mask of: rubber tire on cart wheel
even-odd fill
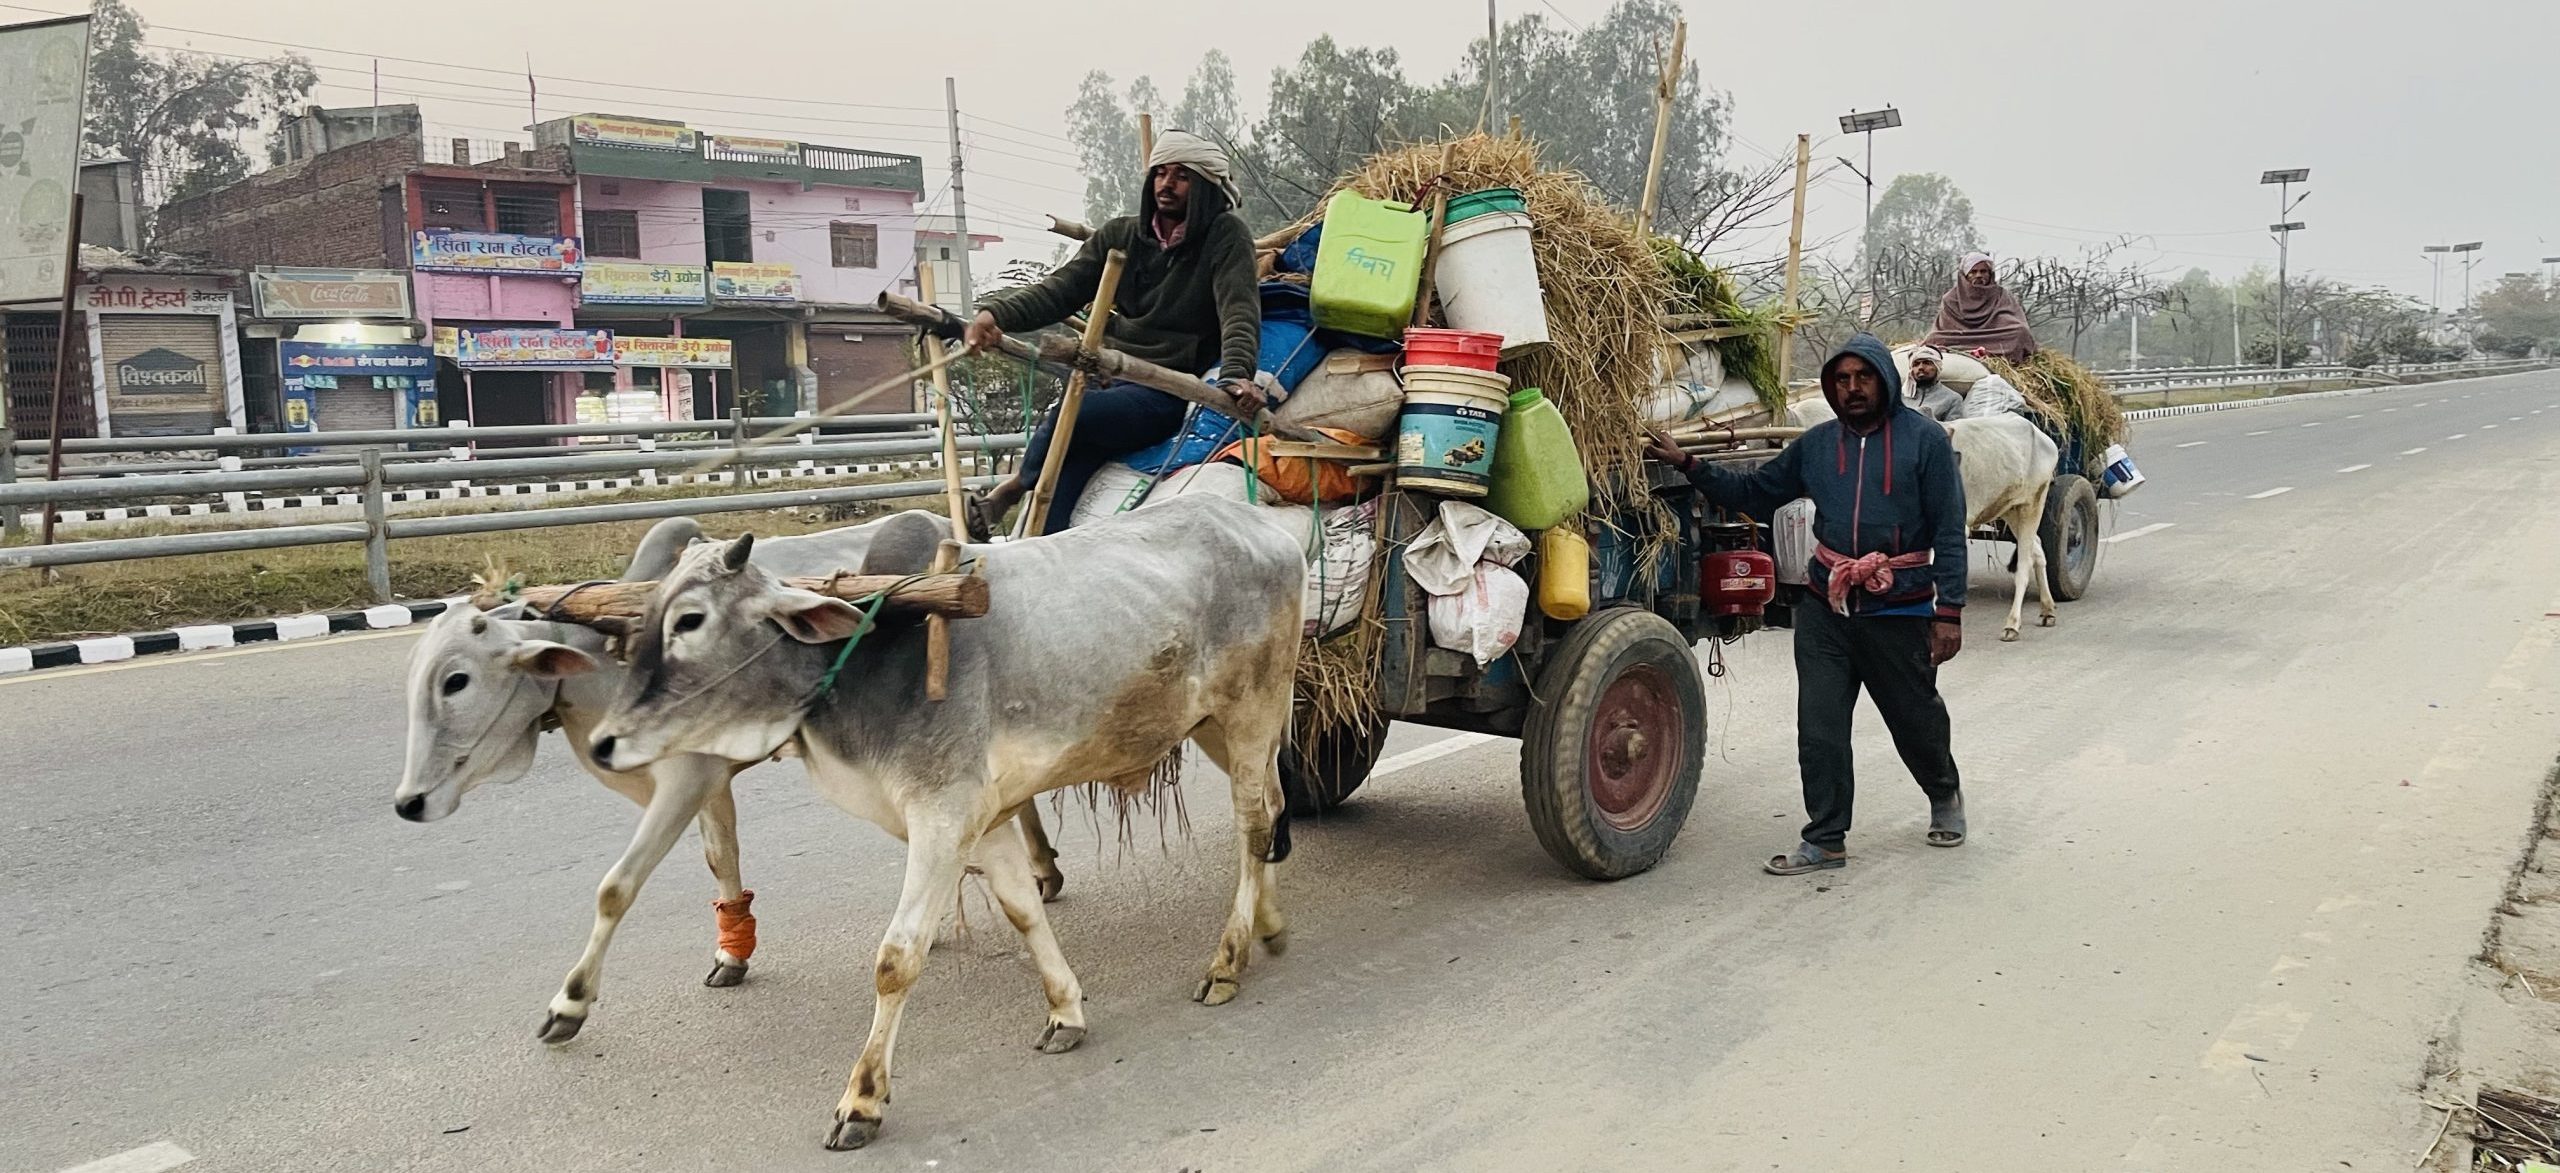
[[[1311,743],[1303,746],[1293,742],[1283,746],[1279,761],[1279,773],[1288,811],[1293,817],[1321,814],[1343,804],[1371,773],[1385,744],[1389,723],[1381,717],[1371,729],[1330,728],[1315,736]]]
[[[1703,691],[1691,646],[1667,620],[1648,611],[1619,606],[1595,613],[1574,624],[1543,673],[1523,731],[1521,769],[1524,804],[1540,845],[1557,861],[1586,879],[1615,880],[1647,871],[1665,855],[1691,810],[1704,761],[1705,721]]]
[[[2086,594],[2096,568],[2100,546],[2100,520],[2096,490],[2086,478],[2074,474],[2056,476],[2049,490],[2039,534],[2047,563],[2053,596],[2060,601],[2078,600]]]

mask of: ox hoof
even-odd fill
[[[547,1015],[537,1034],[538,1039],[545,1044],[558,1045],[574,1039],[584,1026],[584,1018],[567,1016],[553,1011]]]
[[[1206,978],[1194,993],[1193,1000],[1207,1006],[1223,1005],[1233,1000],[1241,990],[1239,984],[1234,978]]]
[[[881,1128],[880,1120],[838,1119],[832,1126],[823,1146],[830,1151],[851,1151],[864,1148],[877,1138]]]
[[[1282,929],[1260,938],[1264,947],[1273,957],[1285,954],[1290,942],[1288,930]]]
[[[1054,1021],[1049,1023],[1035,1045],[1037,1050],[1045,1054],[1061,1054],[1076,1049],[1084,1040],[1087,1034],[1086,1027],[1068,1025]]]
[[[1037,884],[1040,897],[1043,903],[1055,902],[1059,897],[1063,889],[1065,881],[1062,873],[1052,871],[1038,877]]]
[[[2044,615],[2039,617],[2038,626],[2049,628],[2057,626],[2058,622],[2058,617],[2054,615]]]
[[[2004,628],[2001,638],[2001,642],[2017,642],[2020,637],[2020,629],[2014,628]]]
[[[715,959],[715,963],[703,983],[706,987],[721,988],[734,987],[743,983],[747,972],[747,966],[742,963],[733,963]]]

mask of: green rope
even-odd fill
[[[811,694],[808,703],[812,704],[828,695],[862,639],[874,629],[876,618],[890,593],[917,580],[917,575],[872,596],[861,620]]]

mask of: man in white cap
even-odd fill
[[[1108,252],[1122,250],[1128,258],[1104,335],[1110,348],[1188,374],[1220,369],[1220,384],[1248,416],[1276,403],[1281,393],[1273,380],[1256,378],[1261,316],[1253,235],[1236,209],[1240,203],[1224,151],[1204,137],[1175,128],[1156,138],[1139,213],[1101,224],[1076,256],[1038,283],[987,296],[965,334],[972,350],[988,349],[1008,331],[1034,330],[1062,321],[1093,301]],[[1163,441],[1179,430],[1187,408],[1183,400],[1151,388],[1120,382],[1085,392],[1050,508],[1047,531],[1063,530],[1090,477],[1108,462]],[[1054,412],[1032,435],[1019,474],[970,502],[972,535],[984,541],[1035,482],[1044,464],[1055,424]]]
[[[1905,397],[1915,409],[1935,420],[1943,421],[1957,417],[1964,405],[1965,400],[1962,394],[1939,381],[1942,352],[1936,347],[1924,344],[1915,348],[1909,356],[1910,378],[1905,390]]]

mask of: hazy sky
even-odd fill
[[[1990,0],[1964,4],[1816,0],[1712,5],[1690,0],[1691,48],[1707,83],[1732,95],[1741,159],[1790,150],[1797,131],[1816,133],[1816,160],[1860,151],[1836,132],[1839,113],[1894,102],[1907,125],[1877,137],[1879,180],[1909,169],[1943,171],[1968,192],[1997,251],[2066,254],[2122,232],[2149,235],[2142,254],[2171,274],[2197,264],[2227,275],[2274,259],[2275,190],[2255,183],[2265,168],[2311,167],[2294,267],[2427,296],[2426,243],[2486,240],[2475,286],[2560,253],[2560,4],[2549,0],[2290,0],[2156,0],[2135,4]],[[204,30],[311,46],[322,69],[324,104],[362,104],[371,54],[381,54],[385,101],[420,101],[433,130],[489,139],[522,132],[525,52],[543,78],[542,117],[600,109],[920,154],[940,187],[942,77],[956,76],[963,110],[976,118],[969,187],[973,215],[1014,239],[1005,252],[1046,255],[1039,211],[1077,212],[1081,188],[1061,116],[1085,70],[1152,75],[1171,97],[1208,47],[1232,56],[1252,109],[1271,73],[1316,34],[1399,49],[1413,78],[1441,77],[1484,23],[1480,0],[1293,0],[1289,5],[741,0],[712,4],[648,0],[443,0],[430,7],[376,0],[136,0],[160,43],[250,54],[272,49],[177,30]],[[1842,170],[1814,189],[1809,236],[1854,233],[1862,208],[1858,181]],[[1532,11],[1587,24],[1607,10],[1607,0],[1501,0],[1506,17]],[[72,10],[78,0],[14,0],[0,15]],[[2460,299],[2459,271],[2447,267],[2445,302]]]

